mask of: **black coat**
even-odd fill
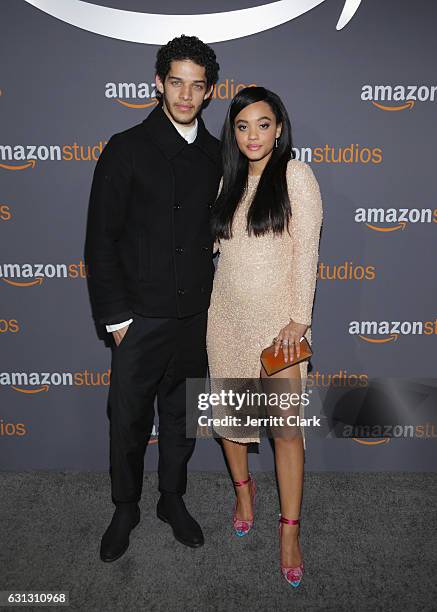
[[[135,311],[145,316],[178,318],[208,309],[214,272],[212,257],[213,243],[209,226],[210,209],[216,198],[221,172],[219,141],[206,130],[203,120],[198,116],[198,129],[196,141],[189,145],[177,131],[161,107],[156,107],[143,122],[111,137],[96,164],[90,197],[84,255],[88,274],[88,284],[93,317],[98,323],[107,324],[125,321]]]

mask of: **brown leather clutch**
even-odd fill
[[[300,356],[296,357],[296,352],[294,349],[293,360],[285,362],[284,359],[284,354],[282,349],[280,346],[277,356],[274,356],[275,348],[274,344],[264,349],[261,353],[260,359],[266,371],[269,376],[291,366],[311,357],[313,353],[306,338],[303,336],[300,341]]]

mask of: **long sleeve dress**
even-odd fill
[[[246,229],[247,213],[259,180],[259,176],[249,176],[247,189],[237,208],[232,225],[232,239],[218,241],[219,254],[208,316],[207,343],[211,391],[219,391],[220,379],[258,379],[260,375],[260,353],[290,320],[310,326],[312,321],[312,312],[318,265],[320,230],[323,216],[320,190],[312,169],[307,163],[292,158],[288,163],[286,174],[292,213],[289,234],[286,229],[279,237],[271,232],[262,236],[248,235]],[[220,436],[242,442],[259,442],[259,433],[256,427],[249,427],[246,437],[240,426],[237,436],[231,427],[213,427]],[[302,385],[302,394],[306,390],[307,360],[299,363]],[[213,418],[221,417],[230,410],[217,405],[213,410]],[[304,334],[311,345],[311,326]],[[302,406],[299,412],[303,417]]]

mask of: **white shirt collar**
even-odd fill
[[[174,126],[181,136],[190,144],[195,140],[197,136],[198,126],[198,121],[196,117],[194,126],[187,128],[183,128],[178,124],[171,120]]]

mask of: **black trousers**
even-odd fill
[[[195,438],[186,438],[186,378],[206,377],[207,368],[206,337],[207,310],[185,318],[153,318],[135,314],[133,320],[118,347],[113,338],[110,385],[108,399],[108,413],[110,421],[110,470],[112,499],[114,503],[140,501],[143,479],[145,450],[153,428],[155,396],[157,400],[159,420],[159,461],[158,468],[159,490],[184,494],[186,490],[188,461],[194,449]]]

